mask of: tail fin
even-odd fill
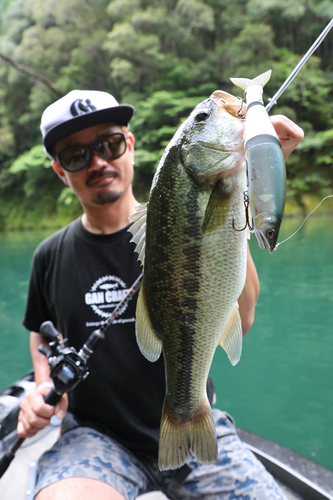
[[[266,86],[265,85],[269,80],[271,76],[271,70],[269,70],[253,79],[241,78],[230,78],[231,81],[237,86],[244,90],[246,90],[249,86],[254,85],[259,85],[262,87]]]
[[[159,452],[158,461],[160,470],[176,469],[184,465],[190,456],[190,452],[196,457],[197,462],[210,464],[216,462],[217,458],[217,443],[216,434],[210,407],[208,401],[198,410],[197,415],[192,420],[183,422],[168,409],[166,399],[163,407],[160,433]]]

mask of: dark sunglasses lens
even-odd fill
[[[117,159],[125,153],[127,145],[125,137],[122,133],[116,133],[108,136],[104,139],[91,145],[83,146],[85,145],[74,146],[60,152],[58,158],[60,165],[66,170],[72,172],[78,171],[86,167],[89,163],[91,159],[91,151],[96,151],[97,155],[105,159],[110,160]]]
[[[123,134],[112,134],[103,141],[96,145],[96,149],[97,154],[108,160],[116,159],[123,155],[126,150],[126,142],[125,138]]]
[[[83,169],[89,162],[91,157],[91,153],[88,147],[82,146],[70,148],[61,152],[58,157],[60,163],[63,168],[71,172],[74,172]]]

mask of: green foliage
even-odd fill
[[[23,154],[18,158],[14,162],[9,169],[9,173],[18,174],[24,171],[39,171],[43,168],[50,168],[50,160],[46,156],[41,145],[34,146],[30,151]]]
[[[57,227],[59,223],[54,220],[57,218],[62,221],[68,221],[78,216],[82,211],[79,202],[70,188],[63,188],[62,183],[57,181],[49,160],[46,156],[41,145],[36,145],[29,151],[21,155],[7,168],[0,171],[0,194],[3,204],[0,210],[0,229],[45,228]]]
[[[267,61],[273,60],[274,52],[274,46],[273,42],[274,34],[271,26],[258,23],[254,24],[248,22],[234,39],[232,45],[227,40],[223,45],[223,51],[225,54],[225,63],[231,71],[236,71],[241,74],[247,74],[249,78],[254,78],[261,71],[260,67],[267,66]]]
[[[38,145],[35,146],[29,151],[23,154],[9,167],[8,172],[13,175],[13,180],[18,181],[22,185],[24,194],[27,199],[35,196],[40,190],[44,191],[48,187],[52,187],[54,175],[50,170],[50,162],[44,154],[42,146]]]
[[[147,198],[152,177],[164,148],[179,125],[197,103],[206,98],[218,87],[239,96],[242,92],[231,84],[230,77],[242,76],[251,78],[271,68],[274,75],[265,88],[265,101],[274,94],[333,15],[332,3],[325,0],[265,0],[97,0],[86,2],[79,0],[3,0],[0,4],[0,220],[0,229],[56,225],[77,216],[81,209],[75,196],[55,176],[41,148],[39,127],[40,117],[46,106],[62,95],[75,88],[104,90],[112,93],[119,101],[132,103],[137,108],[130,127],[136,138],[136,165],[134,187],[137,196],[143,201]],[[288,198],[303,209],[310,194],[320,197],[332,192],[333,178],[333,82],[331,56],[333,48],[333,37],[331,32],[273,109],[273,113],[283,113],[303,127],[307,136],[287,161],[288,179]],[[1,58],[1,53],[11,58],[12,64]]]

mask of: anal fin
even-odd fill
[[[230,361],[233,366],[239,362],[241,356],[242,348],[242,340],[243,336],[242,331],[241,320],[239,310],[238,302],[236,302],[235,306],[228,324],[219,342],[219,343],[226,352]]]

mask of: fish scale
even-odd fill
[[[146,224],[145,253],[140,258],[144,265],[144,275],[137,303],[136,332],[139,349],[150,360],[155,362],[163,351],[166,375],[166,392],[161,421],[159,451],[159,468],[163,470],[181,467],[193,453],[198,462],[213,463],[217,457],[216,435],[206,391],[207,378],[216,347],[220,342],[234,365],[240,359],[242,336],[237,301],[245,284],[247,248],[245,231],[239,233],[233,229],[233,223],[243,226],[245,222],[244,199],[243,193],[246,188],[244,152],[242,141],[243,126],[236,116],[239,105],[238,99],[222,91],[217,91],[209,99],[199,104],[178,130],[163,154],[153,181],[147,207],[140,207],[138,215],[133,217],[133,240],[138,244],[141,222]]]

